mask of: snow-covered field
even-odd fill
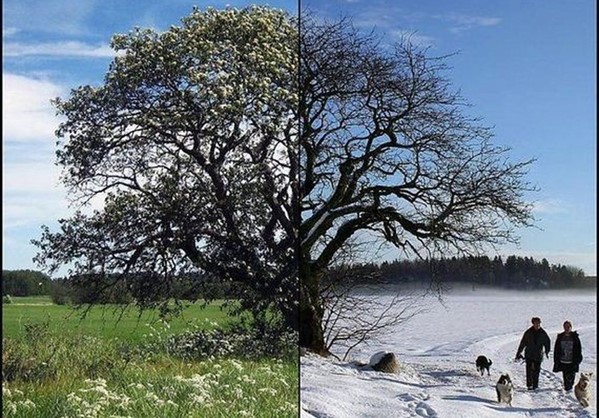
[[[301,357],[301,418],[398,417],[540,417],[596,417],[596,380],[597,300],[595,292],[560,292],[556,291],[522,292],[487,289],[462,289],[453,291],[444,297],[445,307],[433,298],[425,300],[428,311],[399,326],[379,341],[360,346],[351,352],[349,361],[344,362],[329,358],[325,359],[311,354]],[[594,373],[591,381],[592,403],[587,409],[582,408],[571,393],[563,392],[561,373],[552,373],[553,355],[543,362],[538,390],[527,391],[525,385],[525,365],[513,360],[521,337],[529,325],[532,316],[541,316],[543,327],[551,338],[552,351],[557,333],[562,331],[562,321],[569,319],[580,336],[583,349],[581,371]],[[372,354],[382,350],[395,352],[402,364],[402,371],[396,375],[361,369],[350,362],[352,360],[367,362]],[[497,403],[495,385],[501,373],[509,373],[516,388],[512,406]],[[478,355],[485,355],[493,361],[490,376],[481,376],[476,371],[475,360]],[[345,350],[332,351],[341,356]]]

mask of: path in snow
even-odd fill
[[[395,351],[405,366],[399,375],[383,374],[358,367],[348,362],[339,362],[308,355],[301,358],[301,401],[303,418],[396,417],[548,417],[596,417],[596,398],[588,409],[583,409],[572,394],[563,391],[561,373],[552,373],[553,356],[543,362],[538,391],[527,391],[525,387],[525,365],[514,358],[519,341],[528,324],[523,324],[535,314],[543,315],[543,324],[552,340],[552,347],[561,322],[566,318],[572,320],[582,339],[584,360],[581,371],[596,371],[596,300],[542,296],[529,294],[533,301],[493,296],[491,301],[480,296],[449,298],[447,310],[441,308],[415,319],[411,325],[403,325],[383,344],[379,342],[362,347],[353,356],[358,360],[367,361],[370,354],[380,350]],[[495,385],[500,373],[509,373],[516,387],[512,406],[497,403]],[[475,360],[480,353],[492,359],[491,376],[482,376],[476,371]],[[533,312],[530,307],[540,300],[542,308]],[[592,392],[596,392],[596,376],[592,377]],[[509,312],[509,317],[500,316],[496,312]]]

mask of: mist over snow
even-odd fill
[[[345,361],[308,354],[301,357],[301,418],[429,417],[549,417],[596,417],[596,379],[597,299],[595,291],[514,291],[456,286],[443,296],[443,305],[433,296],[423,299],[426,311],[375,340],[354,349]],[[580,371],[594,373],[591,381],[592,401],[588,408],[582,408],[572,393],[564,393],[561,373],[553,373],[553,352],[543,361],[538,390],[526,391],[524,363],[514,360],[518,345],[533,316],[542,318],[542,326],[550,336],[552,352],[557,333],[563,331],[562,324],[568,318],[581,338],[583,356]],[[403,368],[398,375],[381,373],[357,367],[352,361],[368,362],[373,353],[384,350],[395,352]],[[495,385],[500,375],[507,372],[516,386],[512,406],[497,403]],[[485,355],[493,361],[489,376],[480,376],[474,366],[477,355]],[[332,352],[342,358],[346,350],[338,346]]]

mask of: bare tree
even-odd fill
[[[376,36],[359,34],[347,18],[334,23],[322,23],[307,14],[300,19],[300,186],[301,215],[300,234],[300,345],[322,354],[328,353],[323,326],[325,311],[321,296],[321,284],[337,253],[359,232],[367,232],[406,252],[475,252],[483,245],[491,246],[518,241],[514,228],[532,225],[531,205],[525,201],[525,193],[535,189],[524,180],[531,161],[511,163],[506,148],[492,145],[492,131],[467,114],[464,101],[444,76],[446,58],[428,56],[428,52],[404,41],[389,48],[380,44]]]
[[[336,357],[331,350],[333,346],[345,351],[341,359],[345,361],[353,349],[362,344],[371,341],[378,341],[394,328],[425,311],[424,298],[433,293],[440,298],[441,294],[435,286],[438,282],[431,280],[429,287],[421,287],[411,288],[389,284],[379,269],[375,269],[372,261],[380,258],[382,252],[387,246],[379,240],[363,236],[352,237],[337,253],[332,266],[323,277],[320,287],[321,304],[324,312],[322,325],[326,350]],[[356,264],[356,260],[370,260],[370,263]]]
[[[362,344],[369,341],[378,341],[393,329],[409,320],[416,315],[426,311],[426,307],[422,300],[428,295],[428,289],[423,292],[417,289],[399,289],[394,286],[389,287],[386,283],[374,274],[356,277],[356,269],[349,269],[341,274],[338,270],[335,279],[326,278],[321,291],[321,302],[324,309],[324,315],[322,324],[326,350],[331,351],[332,346],[338,346],[345,350],[342,359],[345,361],[353,349]]]

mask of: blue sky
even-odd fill
[[[55,165],[55,141],[54,132],[59,122],[49,101],[58,96],[67,98],[70,89],[86,84],[100,85],[114,55],[109,46],[111,36],[116,33],[127,33],[136,26],[153,28],[158,31],[166,30],[172,25],[179,25],[181,19],[192,11],[193,6],[223,8],[227,6],[242,7],[252,4],[265,4],[297,13],[297,0],[243,1],[206,1],[150,0],[137,2],[116,0],[3,0],[3,188],[3,232],[2,259],[3,269],[38,269],[32,260],[37,249],[29,243],[32,238],[40,238],[41,232],[40,225],[45,224],[56,230],[58,218],[68,217],[72,210],[68,205],[67,193],[59,184],[59,170]]]
[[[405,34],[411,35],[412,42],[428,47],[431,55],[457,54],[446,60],[453,69],[446,74],[472,106],[467,112],[483,118],[483,123],[494,128],[495,142],[512,148],[511,156],[516,160],[539,159],[531,168],[529,180],[541,189],[529,198],[534,201],[538,228],[520,231],[521,247],[505,247],[500,254],[530,256],[540,260],[544,256],[551,264],[567,264],[583,268],[587,274],[596,274],[596,181],[597,177],[596,86],[596,0],[500,0],[407,1],[375,0],[302,0],[302,8],[308,8],[319,17],[335,19],[342,15],[351,17],[354,25],[366,30],[376,28],[389,43]]]
[[[412,41],[428,47],[433,55],[458,54],[447,59],[452,69],[447,75],[473,107],[467,110],[494,128],[496,142],[511,147],[514,159],[538,158],[528,179],[541,190],[530,198],[534,201],[538,229],[523,230],[520,248],[504,248],[502,254],[517,254],[580,267],[588,274],[596,274],[596,6],[594,0],[536,0],[468,1],[302,0],[301,8],[309,8],[319,16],[334,19],[342,15],[351,16],[355,25],[366,30],[376,27],[389,42],[406,33],[412,34]],[[66,193],[58,183],[58,170],[54,165],[54,131],[59,123],[48,100],[57,96],[66,97],[70,89],[83,84],[100,84],[113,55],[108,45],[112,33],[125,33],[137,25],[162,30],[180,23],[180,18],[188,14],[193,6],[241,7],[251,3],[266,4],[296,12],[297,1],[208,1],[192,2],[171,0],[135,2],[85,0],[3,0],[3,269],[36,268],[32,261],[36,249],[29,244],[30,239],[39,237],[41,224],[55,226],[58,218],[70,215]]]
[[[534,214],[539,228],[520,230],[521,244],[519,248],[511,246],[502,249],[500,255],[514,254],[548,260],[551,264],[565,264],[580,267],[589,275],[597,272],[596,250],[597,188],[596,4],[595,0],[500,0],[407,1],[373,0],[302,0],[302,7],[311,9],[318,17],[334,19],[342,15],[351,17],[354,25],[366,30],[374,28],[390,42],[408,33],[413,42],[429,48],[430,54],[440,56],[457,52],[446,61],[453,68],[446,74],[472,107],[466,110],[472,114],[483,118],[483,123],[494,128],[495,142],[512,148],[511,154],[515,160],[538,159],[530,170],[529,181],[541,190],[529,197],[535,204]]]

